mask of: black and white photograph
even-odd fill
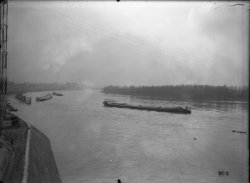
[[[250,3],[246,1],[214,1],[94,0],[0,0],[0,183],[249,183],[249,23]]]

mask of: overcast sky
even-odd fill
[[[17,82],[56,82],[58,72],[59,82],[76,81],[100,86],[109,85],[158,85],[181,84],[244,85],[248,84],[248,22],[249,4],[233,6],[234,2],[165,2],[161,1],[157,2],[144,1],[138,2],[118,2],[113,1],[105,2],[16,2],[9,1],[8,53],[8,79]]]

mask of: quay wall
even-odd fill
[[[54,157],[51,146],[50,141],[47,136],[46,136],[41,132],[33,126],[31,124],[30,131],[30,141],[28,167],[27,183],[61,183],[61,181],[59,173]]]
[[[61,183],[59,172],[57,168],[52,149],[50,142],[47,136],[40,131],[36,128],[28,123],[20,119],[19,123],[14,126],[10,125],[7,126],[2,129],[0,139],[0,181],[4,183]],[[11,121],[8,122],[12,125]]]

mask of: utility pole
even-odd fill
[[[6,114],[7,96],[7,40],[8,18],[8,0],[0,0],[0,135],[1,133],[2,123],[4,115]]]

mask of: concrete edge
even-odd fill
[[[24,167],[23,176],[22,183],[27,183],[28,181],[28,173],[29,159],[30,143],[30,131],[31,127],[30,123],[26,122],[25,123],[27,124],[27,128],[28,132],[27,135],[27,139],[25,151]]]

